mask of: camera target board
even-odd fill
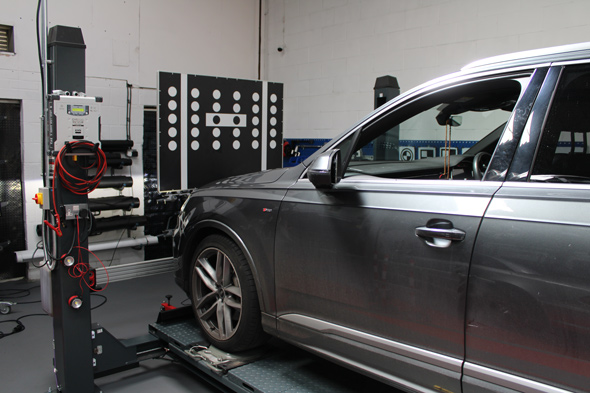
[[[175,73],[159,72],[158,83],[158,191],[172,191],[196,188],[225,177],[281,167],[283,158],[282,146],[283,140],[283,84],[264,81],[235,79]]]

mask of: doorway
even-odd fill
[[[14,252],[26,249],[25,233],[23,209],[22,178],[21,135],[21,103],[17,101],[0,100],[0,280],[8,279],[25,276],[26,264],[17,264]]]

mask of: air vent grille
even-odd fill
[[[13,27],[14,26],[0,25],[0,52],[10,52],[14,53]]]

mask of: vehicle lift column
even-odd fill
[[[163,351],[160,341],[151,334],[131,340],[117,340],[98,324],[92,324],[90,293],[96,286],[95,275],[89,265],[88,240],[91,215],[88,205],[88,192],[76,192],[65,186],[63,178],[55,171],[58,152],[64,148],[60,163],[71,175],[89,181],[88,170],[82,168],[90,166],[93,162],[90,156],[99,151],[100,104],[102,98],[85,96],[85,46],[80,28],[53,26],[48,33],[49,63],[48,74],[45,79],[48,83],[44,90],[43,132],[44,186],[36,196],[37,203],[43,208],[43,238],[45,243],[47,263],[41,272],[41,286],[43,308],[53,319],[54,343],[54,367],[58,391],[70,393],[82,393],[99,391],[94,384],[95,378],[137,366],[140,359],[139,353],[147,354],[147,358],[159,356]],[[86,148],[75,152],[71,146],[80,146],[82,143]]]
[[[77,195],[64,188],[54,171],[55,157],[61,146],[56,146],[56,140],[63,139],[64,135],[59,135],[55,105],[60,105],[59,94],[52,98],[51,93],[56,90],[85,93],[85,71],[84,54],[85,46],[80,29],[62,26],[56,26],[50,30],[48,42],[49,52],[48,90],[44,92],[45,98],[44,160],[45,164],[44,183],[45,187],[38,196],[42,198],[44,211],[43,235],[48,253],[56,259],[49,258],[48,268],[42,270],[42,293],[51,295],[49,299],[43,299],[44,308],[53,318],[54,344],[54,370],[56,377],[58,390],[65,391],[94,392],[92,357],[92,341],[89,329],[91,325],[90,302],[90,289],[80,286],[80,280],[90,281],[90,270],[80,278],[73,278],[68,273],[69,266],[65,266],[65,257],[71,257],[67,263],[72,265],[83,264],[88,266],[87,235],[78,234],[77,225],[80,215],[88,214],[88,195]],[[85,249],[72,248],[72,244],[78,236],[82,238],[80,246]],[[55,218],[70,216],[70,212],[74,219],[62,221]],[[75,174],[83,178],[86,174],[78,172]],[[52,199],[59,194],[59,200]],[[77,214],[72,211],[76,206]],[[61,123],[66,119],[59,118]]]

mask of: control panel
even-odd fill
[[[82,140],[95,142],[99,142],[100,122],[100,105],[102,101],[102,97],[92,97],[74,96],[54,94],[49,97],[50,122],[54,122],[53,123],[49,137],[48,145],[49,151],[57,152],[64,146],[65,142],[79,141]]]

